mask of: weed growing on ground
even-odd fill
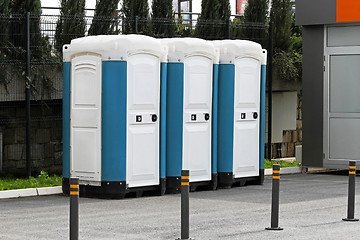
[[[275,161],[273,160],[271,161],[267,159],[265,159],[264,164],[264,168],[266,169],[270,169],[272,168],[274,164],[280,164],[281,169],[282,168],[291,167],[298,167],[302,166],[301,163],[296,162],[295,160],[291,162],[281,161],[283,160],[279,161]]]
[[[49,176],[47,172],[43,171],[39,172],[41,174],[36,177],[22,178],[18,178],[8,177],[0,178],[0,191],[5,190],[21,189],[30,188],[46,187],[57,186],[61,186],[62,182],[62,177],[60,176],[55,175]]]

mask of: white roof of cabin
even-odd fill
[[[126,60],[127,56],[141,52],[149,53],[160,57],[164,62],[166,59],[167,51],[166,47],[162,46],[159,40],[148,36],[140,35],[98,35],[96,36],[90,36],[74,39],[68,45],[64,45],[63,49],[64,61],[70,61],[73,57],[77,55],[92,54],[96,54],[101,55],[103,60]]]
[[[254,57],[258,59],[263,63],[261,64],[266,64],[267,51],[264,49],[262,49],[261,45],[255,42],[250,41],[246,40],[219,40],[215,41],[212,41],[213,45],[220,50],[220,62],[221,62],[226,59],[227,61],[231,55],[233,58],[237,58],[245,56],[249,56]]]
[[[214,63],[218,63],[219,54],[217,49],[208,41],[202,39],[196,38],[165,38],[160,40],[162,44],[167,46],[168,50],[169,60],[175,59],[177,56],[181,59],[188,56],[193,55],[204,55],[212,59],[213,59]]]

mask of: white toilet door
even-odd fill
[[[70,169],[71,177],[78,177],[80,181],[89,181],[89,185],[101,181],[101,58],[89,55],[84,55],[72,59],[71,64],[71,97],[70,130]]]
[[[211,180],[211,130],[212,114],[211,110],[212,102],[213,63],[213,61],[204,56],[196,55],[185,58],[184,63],[184,101],[183,119],[184,123],[183,128],[183,169],[190,170],[190,181],[193,182]]]
[[[155,185],[159,185],[159,126],[160,118],[159,114],[160,96],[160,59],[156,56],[150,54],[142,53],[129,56],[127,62],[127,137],[126,176],[128,187],[135,187]]]
[[[234,94],[235,98],[234,107],[234,126],[233,167],[235,178],[254,176],[259,176],[259,145],[260,95],[260,76],[261,64],[259,60],[249,57],[244,57],[236,60],[235,63],[235,79]]]

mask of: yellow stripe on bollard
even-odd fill
[[[349,171],[349,174],[356,174],[356,171]]]
[[[79,195],[79,191],[70,191],[70,195]]]
[[[280,173],[280,170],[273,170],[273,173]]]
[[[70,185],[70,188],[79,188],[79,185]]]
[[[181,185],[189,185],[189,182],[181,182]]]
[[[181,176],[181,179],[189,179],[189,176]]]
[[[349,169],[356,169],[356,166],[349,166]]]
[[[280,176],[273,176],[273,179],[280,179]]]

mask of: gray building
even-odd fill
[[[360,17],[359,13],[360,1],[346,0],[298,0],[296,6],[296,20],[298,25],[303,25],[303,166],[308,167],[319,167],[339,169],[348,168],[348,160],[360,160],[360,64]]]

